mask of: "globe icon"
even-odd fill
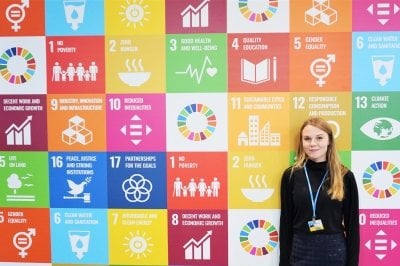
[[[388,138],[393,132],[393,126],[391,122],[385,119],[379,119],[374,125],[373,131],[381,138]]]

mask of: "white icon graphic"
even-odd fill
[[[91,202],[90,197],[90,193],[84,193],[84,190],[86,186],[90,183],[92,178],[90,177],[86,177],[84,181],[83,181],[78,184],[73,181],[69,179],[67,179],[67,182],[70,189],[71,190],[67,191],[71,196],[64,196],[63,199],[83,199],[84,203],[89,203]]]
[[[375,118],[368,121],[360,127],[360,130],[367,136],[373,139],[378,140],[390,140],[396,138],[400,136],[400,122],[392,118],[386,117],[378,117],[380,118]]]
[[[26,183],[27,179],[31,178],[32,176],[31,174],[27,174],[24,176],[18,176],[18,174],[14,173],[12,173],[7,179],[7,184],[8,188],[13,190],[13,194],[11,195],[7,195],[6,198],[7,201],[35,201],[35,195],[17,195],[17,190],[23,187],[31,187],[34,185],[31,183]]]
[[[124,251],[125,253],[129,253],[129,257],[133,257],[137,259],[140,259],[141,257],[145,258],[154,251],[151,249],[154,245],[155,244],[151,243],[152,238],[145,235],[147,234],[145,233],[140,234],[139,230],[135,234],[131,232],[130,231],[129,236],[125,237],[125,239],[127,242],[123,244],[123,245],[127,247]]]
[[[397,247],[397,243],[393,240],[388,239],[388,237],[386,233],[382,230],[381,230],[376,233],[375,237],[376,238],[372,240],[368,240],[365,244],[366,247],[370,250],[374,251],[376,256],[379,260],[383,260],[387,253],[391,251]]]
[[[133,174],[127,179],[122,183],[122,190],[124,191],[125,195],[125,199],[130,202],[138,202],[142,203],[148,201],[150,197],[152,189],[152,184],[150,181],[140,174]]]
[[[79,231],[70,230],[68,233],[71,249],[72,252],[76,254],[77,259],[81,259],[83,258],[85,253],[87,253],[89,249],[90,235],[90,231]]]
[[[96,81],[98,72],[98,67],[94,61],[86,68],[80,61],[76,67],[75,67],[73,63],[68,63],[68,66],[64,69],[60,66],[59,62],[55,62],[52,68],[52,81],[57,82],[71,82],[75,81],[75,76],[77,77],[77,81],[82,82],[91,82]]]
[[[192,238],[187,242],[184,244],[183,249],[184,247],[185,260],[210,260],[211,258],[211,239],[212,231],[210,230],[198,241]]]
[[[193,68],[191,64],[190,63],[184,71],[178,71],[174,73],[180,75],[185,75],[189,74],[191,78],[195,77],[198,85],[199,84],[200,84],[205,73],[209,75],[210,77],[214,77],[217,73],[218,69],[215,67],[213,67],[213,65],[211,61],[208,56],[206,56],[203,61],[200,71],[196,68]]]
[[[191,5],[187,6],[181,13],[182,19],[182,27],[186,28],[190,28],[207,27],[209,26],[209,4],[208,4],[210,0],[204,0],[204,1],[197,6],[198,7],[194,7]]]
[[[173,197],[196,197],[198,192],[199,198],[207,198],[218,197],[220,188],[221,187],[220,182],[217,177],[214,177],[212,181],[208,185],[204,180],[204,178],[200,178],[199,182],[196,182],[194,178],[191,178],[187,185],[184,185],[180,177],[176,177],[174,183]]]
[[[274,56],[273,59],[267,58],[256,64],[249,61],[245,59],[241,59],[241,81],[252,84],[258,84],[266,82],[271,80],[276,83],[277,77],[277,60]]]
[[[31,126],[32,116],[27,116],[26,120],[19,126],[15,125],[14,123],[4,131],[7,137],[7,145],[31,145]]]
[[[92,131],[86,128],[85,121],[84,119],[77,115],[71,118],[70,117],[68,124],[68,128],[62,131],[62,141],[68,145],[72,145],[76,143],[79,143],[83,145],[87,145],[93,141],[93,135]]]
[[[142,136],[147,136],[152,130],[148,125],[144,125],[142,122],[140,117],[136,115],[134,115],[131,119],[131,120],[130,124],[126,125],[123,126],[120,130],[125,136],[129,136],[131,141],[134,145],[138,145],[142,140]]]
[[[142,65],[142,59],[139,59],[137,63],[135,58],[132,61],[131,67],[129,63],[130,61],[131,60],[127,59],[125,65],[128,71],[129,72],[119,72],[118,75],[121,80],[127,85],[136,87],[139,86],[148,81],[149,77],[150,79],[151,72],[145,72],[144,69]]]
[[[341,131],[339,123],[333,120],[327,120],[327,121],[330,125],[332,129],[333,133],[333,137],[336,138],[340,135]]]
[[[310,66],[310,71],[312,75],[316,78],[317,78],[316,84],[320,87],[321,87],[325,84],[326,84],[325,78],[330,75],[332,69],[331,68],[331,63],[335,63],[335,54],[328,54],[326,59],[322,58],[318,58],[313,61]]]
[[[26,232],[17,232],[13,237],[13,243],[14,247],[18,249],[21,252],[17,253],[19,254],[21,258],[25,258],[28,254],[26,251],[32,246],[32,237],[36,235],[36,229],[34,228],[28,228],[28,231]]]
[[[63,0],[66,23],[71,24],[71,28],[75,31],[79,28],[79,24],[82,24],[84,19],[85,5],[85,0]]]
[[[120,22],[126,23],[127,28],[128,27],[132,24],[135,30],[137,26],[139,26],[143,27],[143,23],[149,20],[148,17],[150,14],[150,12],[146,10],[150,7],[148,6],[150,5],[142,3],[145,1],[141,0],[132,0],[132,5],[130,0],[125,1],[128,6],[122,5],[121,4],[122,11],[118,13],[123,17]]]
[[[11,27],[16,33],[21,27],[19,24],[25,19],[25,8],[29,8],[29,0],[21,0],[21,4],[10,4],[7,8],[5,13],[8,21],[13,24]]]
[[[248,132],[241,132],[238,137],[238,146],[280,146],[281,142],[281,133],[275,133],[271,132],[271,125],[269,121],[267,122],[260,129],[260,123],[258,115],[250,115],[248,118]]]
[[[305,11],[305,22],[313,26],[322,23],[329,26],[336,22],[337,22],[338,14],[336,10],[330,7],[330,0],[312,0],[312,2],[313,6],[309,9]]]
[[[385,25],[389,20],[388,16],[391,16],[396,14],[399,12],[400,8],[396,3],[385,2],[381,2],[379,3],[372,3],[367,9],[368,12],[372,15],[377,17],[377,19],[381,25]]]
[[[274,189],[268,188],[267,185],[266,180],[266,176],[262,174],[261,178],[260,175],[250,175],[249,177],[249,181],[251,188],[242,188],[241,191],[242,193],[245,197],[253,202],[263,202],[270,198],[274,192]]]
[[[374,76],[375,79],[379,80],[379,84],[382,86],[386,86],[388,79],[389,81],[392,77],[393,67],[395,60],[395,56],[393,55],[378,55],[374,56],[371,56],[372,63]]]

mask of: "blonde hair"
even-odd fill
[[[299,140],[296,153],[296,160],[293,166],[293,169],[300,168],[304,167],[308,159],[308,158],[303,148],[302,141],[302,137],[303,129],[308,125],[314,126],[327,133],[329,137],[329,144],[327,150],[327,160],[329,172],[330,182],[328,191],[328,195],[330,195],[331,199],[342,201],[344,197],[344,185],[343,176],[349,171],[341,162],[336,147],[332,129],[327,121],[321,118],[317,117],[311,117],[305,121],[304,121],[300,129],[299,136]]]

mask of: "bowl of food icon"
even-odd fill
[[[274,189],[266,188],[242,188],[241,190],[243,195],[247,198],[253,202],[263,202],[265,201],[273,195]]]
[[[147,81],[150,77],[151,72],[119,72],[118,74],[120,79],[127,85],[136,87],[141,85]]]

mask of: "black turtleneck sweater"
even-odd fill
[[[316,217],[322,221],[325,230],[312,232],[309,231],[308,223],[312,218],[312,206],[306,177],[303,168],[295,170],[291,177],[291,168],[287,168],[283,174],[281,184],[281,206],[280,229],[280,266],[288,266],[290,258],[293,233],[308,234],[328,234],[344,232],[346,237],[347,255],[347,266],[357,266],[359,253],[359,227],[358,192],[354,174],[349,170],[344,178],[345,195],[343,201],[332,200],[327,193],[327,189],[329,184],[329,174],[321,189],[317,200],[316,209]],[[309,160],[306,165],[308,174],[314,197],[319,186],[327,169],[327,162],[317,163]]]

